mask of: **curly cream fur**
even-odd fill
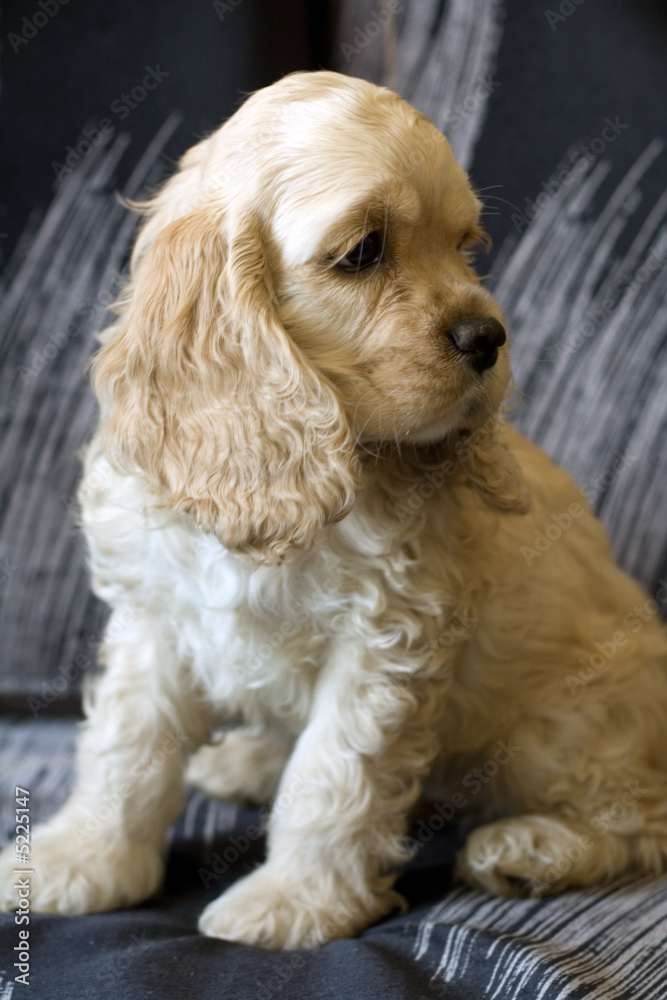
[[[215,533],[222,544],[241,552],[260,551],[278,562],[289,547],[309,548],[325,522],[344,516],[353,501],[358,473],[354,442],[335,395],[290,342],[273,311],[270,276],[259,236],[259,221],[250,217],[227,237],[220,217],[201,209],[165,227],[136,267],[127,310],[93,363],[93,381],[103,409],[102,434],[107,455],[121,463],[134,462],[146,473],[151,487],[164,503],[191,514],[202,528]]]
[[[667,716],[667,640],[654,615],[634,626],[633,611],[647,596],[615,566],[605,534],[570,477],[497,415],[510,383],[507,344],[489,370],[475,373],[445,335],[457,318],[480,313],[502,321],[501,309],[481,286],[460,244],[479,235],[480,205],[443,137],[422,116],[387,91],[334,73],[296,74],[253,96],[227,124],[187,153],[174,177],[146,204],[127,285],[92,369],[101,408],[100,429],[87,451],[80,497],[95,590],[113,609],[104,647],[105,672],[88,702],[74,794],[59,815],[34,834],[32,908],[69,913],[103,910],[140,901],[159,884],[165,831],[182,806],[184,755],[204,744],[220,716],[245,722],[191,759],[190,777],[222,797],[273,798],[266,863],[206,908],[199,925],[205,934],[270,947],[309,947],[356,932],[403,902],[391,888],[407,847],[407,815],[436,764],[456,790],[472,768],[493,759],[501,740],[516,748],[474,802],[499,818],[473,831],[459,859],[459,874],[489,891],[538,893],[591,884],[628,870],[662,871],[667,857],[664,729]],[[342,275],[334,265],[371,227],[386,236],[386,258],[368,275]],[[574,691],[567,681],[600,645],[622,635],[608,664]],[[527,560],[522,553],[553,523],[561,530],[548,550]],[[13,856],[0,860],[3,905],[12,906]],[[598,819],[631,794],[623,819],[597,834]]]

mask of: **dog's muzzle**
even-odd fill
[[[506,331],[499,321],[491,317],[474,315],[463,317],[452,327],[445,332],[446,336],[456,349],[467,361],[474,370],[480,373],[496,364],[498,356],[498,350],[506,341]]]

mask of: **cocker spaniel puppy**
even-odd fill
[[[31,906],[35,910],[80,914],[131,905],[153,894],[163,877],[165,833],[183,806],[184,760],[227,718],[224,737],[192,757],[190,777],[221,796],[273,801],[266,861],[207,907],[198,925],[206,935],[273,948],[311,947],[361,930],[404,902],[392,889],[399,865],[409,856],[408,817],[429,772],[444,761],[451,795],[438,809],[448,817],[465,803],[497,818],[474,829],[459,857],[458,871],[470,884],[498,894],[540,893],[596,883],[626,871],[660,872],[667,856],[667,639],[651,601],[614,563],[605,533],[571,479],[499,416],[509,383],[508,342],[502,311],[472,270],[471,249],[484,240],[479,203],[442,133],[396,95],[360,80],[321,72],[293,75],[253,95],[225,125],[186,153],[177,172],[147,205],[132,258],[131,277],[92,365],[102,420],[87,453],[80,495],[95,592],[113,607],[103,651],[105,669],[88,704],[74,792],[53,821],[36,830],[31,847]],[[3,906],[14,907],[14,850],[2,857]]]

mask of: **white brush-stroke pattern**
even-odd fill
[[[514,421],[572,470],[583,486],[592,484],[620,450],[634,460],[596,500],[625,565],[648,582],[664,564],[664,525],[659,517],[665,478],[665,361],[664,340],[667,321],[664,274],[618,294],[615,309],[573,353],[558,351],[594,305],[605,300],[618,274],[635,274],[664,231],[666,198],[648,207],[641,201],[642,176],[660,162],[661,146],[654,142],[605,200],[600,192],[613,175],[610,162],[601,161],[547,204],[522,236],[504,246],[493,279],[494,290],[503,303],[512,329],[515,373],[526,398]],[[94,405],[81,372],[104,312],[101,304],[36,380],[20,386],[16,372],[26,359],[26,341],[43,350],[51,334],[67,326],[85,300],[95,301],[119,268],[131,242],[134,220],[119,207],[105,186],[123,149],[120,138],[64,182],[43,224],[26,236],[22,266],[11,264],[2,294],[6,331],[1,343],[0,405],[5,434],[0,440],[0,457],[13,479],[15,502],[4,505],[0,527],[0,557],[24,559],[1,586],[14,593],[0,615],[6,661],[38,682],[48,663],[67,662],[77,650],[80,635],[96,628],[100,608],[89,602],[87,579],[72,523],[63,513],[61,494],[70,492],[79,472],[75,452],[94,420]],[[462,983],[474,944],[486,947],[490,975],[485,997],[552,999],[574,995],[609,1000],[628,996],[628,980],[635,982],[633,1000],[665,996],[667,896],[664,880],[650,879],[545,901],[505,901],[457,888],[420,923],[415,953],[449,983]],[[490,74],[500,37],[502,6],[477,0],[451,0],[447,5],[410,3],[396,21],[396,87],[446,132],[453,113]],[[468,166],[487,111],[484,98],[449,136],[461,161]],[[383,48],[369,45],[343,70],[381,81]],[[141,187],[157,160],[164,135],[147,152],[126,194]],[[46,572],[48,606],[31,605],[31,589]],[[204,822],[209,837],[234,818],[207,811]],[[199,828],[200,800],[193,798],[184,820],[188,834]],[[633,218],[635,235],[624,250],[618,249]],[[41,784],[61,784],[57,764]],[[21,418],[19,431],[13,431],[7,415]],[[55,414],[50,399],[55,391],[60,403]],[[370,0],[368,13],[381,5]]]
[[[16,832],[15,810],[16,806],[17,786],[28,791],[29,818],[31,826],[50,818],[63,803],[72,784],[76,731],[77,727],[71,720],[49,719],[36,727],[34,722],[0,719],[0,846],[3,847],[14,839]]]
[[[60,184],[42,221],[32,225],[9,262],[0,293],[1,336],[0,341],[0,563],[0,631],[3,641],[0,695],[21,694],[56,698],[54,712],[66,702],[75,702],[76,686],[44,687],[44,678],[50,675],[63,682],[55,667],[72,665],[76,654],[87,655],[92,668],[96,644],[86,645],[97,633],[107,613],[90,593],[79,533],[68,503],[80,474],[79,451],[95,425],[95,405],[84,371],[108,305],[118,287],[119,275],[133,238],[137,218],[120,204],[111,182],[119,162],[127,150],[130,137],[122,133],[105,146],[98,147]],[[121,194],[137,198],[162,172],[161,153],[181,118],[172,114],[137,161]]]
[[[471,889],[457,888],[419,924],[414,950],[415,958],[434,968],[434,983],[447,983],[455,996],[457,986],[470,980],[465,976],[474,960],[476,977],[487,982],[481,995],[491,1000],[560,1000],[570,997],[600,1000],[657,1000],[667,995],[667,882],[659,876],[639,879],[626,878],[599,889],[540,900],[499,899]]]
[[[491,77],[501,37],[505,5],[499,0],[449,0],[446,4],[425,0],[402,3],[396,14],[382,29],[372,35],[366,30],[383,7],[379,0],[343,5],[337,32],[336,67],[342,72],[389,86],[416,107],[446,134],[460,163],[467,169],[471,161],[475,143],[482,129],[489,97],[497,83]]]
[[[665,170],[665,142],[657,139],[650,143],[606,197],[600,191],[611,176],[612,164],[608,159],[593,163],[548,200],[519,239],[512,238],[502,252],[492,280],[492,289],[505,310],[512,335],[513,371],[524,398],[511,420],[573,474],[608,528],[620,564],[653,591],[667,568],[667,520],[664,501],[667,478],[667,272],[667,189],[654,205],[646,205],[641,186],[649,171]]]

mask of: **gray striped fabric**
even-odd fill
[[[513,417],[514,423],[572,473],[607,527],[620,563],[652,591],[667,573],[667,520],[664,501],[667,478],[667,283],[662,269],[667,261],[667,189],[655,205],[644,205],[641,195],[642,179],[649,170],[665,173],[667,158],[662,140],[654,140],[640,155],[625,176],[618,178],[606,201],[596,198],[610,168],[604,160],[589,167],[552,197],[520,239],[507,245],[493,275],[494,291],[507,312],[513,336],[513,369],[524,398]],[[637,231],[625,253],[616,249],[628,228]]]
[[[622,879],[596,890],[569,893],[546,900],[505,900],[463,887],[450,888],[438,904],[394,920],[369,932],[370,942],[394,925],[403,942],[412,942],[412,954],[392,959],[430,973],[428,992],[400,994],[413,1000],[442,997],[485,997],[491,1000],[564,1000],[569,997],[590,1000],[662,1000],[667,993],[667,882],[666,878]],[[12,840],[15,784],[30,790],[31,818],[33,825],[51,815],[64,799],[71,780],[76,725],[72,721],[48,719],[40,723],[0,721],[0,847]],[[229,834],[241,835],[244,827],[239,806],[207,800],[199,792],[191,791],[183,814],[171,832],[171,840],[193,857],[193,873],[201,865],[209,872],[213,848],[222,853]],[[246,872],[241,862],[236,876]]]
[[[337,69],[349,75],[362,77],[391,88],[416,107],[446,134],[460,163],[467,169],[472,161],[475,142],[481,131],[485,116],[487,98],[493,87],[492,73],[502,30],[502,5],[499,0],[450,0],[448,4],[434,2],[384,3],[385,11],[396,10],[382,33],[370,32],[379,5],[371,0],[342,3],[338,34],[343,40],[335,50],[338,62]]]
[[[61,184],[43,221],[28,232],[7,268],[0,291],[1,340],[0,347],[0,633],[3,637],[0,691],[6,705],[41,717],[78,706],[81,676],[92,667],[107,612],[90,593],[73,497],[80,473],[79,450],[94,429],[96,406],[83,371],[94,346],[96,332],[103,326],[106,310],[122,279],[120,272],[132,241],[137,217],[122,207],[113,189],[114,168],[127,149],[128,137],[121,135],[89,157]],[[160,153],[179,121],[175,116],[169,119],[136,164],[122,195],[133,198],[157,181],[161,173]]]
[[[0,719],[0,840],[2,848],[15,836],[15,803],[17,786],[30,791],[31,823],[37,823],[49,818],[63,802],[73,779],[72,766],[77,725],[69,719],[50,719],[37,725],[32,721],[25,721]]]
[[[71,501],[78,475],[77,451],[92,429],[96,409],[82,373],[132,239],[135,220],[119,206],[113,194],[113,173],[121,157],[133,157],[124,136],[91,155],[62,183],[45,218],[33,222],[0,285],[0,455],[2,459],[0,518],[0,632],[3,638],[0,692],[7,705],[38,716],[41,722],[0,722],[0,802],[5,840],[11,835],[11,807],[16,783],[32,789],[33,822],[52,812],[62,800],[70,779],[75,726],[57,716],[77,705],[79,680],[92,668],[106,612],[90,595]],[[497,254],[490,284],[505,309],[513,339],[513,364],[522,398],[511,419],[573,473],[608,526],[620,562],[651,589],[667,574],[667,520],[664,513],[667,347],[667,293],[663,270],[667,257],[667,193],[647,199],[645,189],[659,190],[667,156],[661,136],[637,150],[635,163],[621,173],[602,153],[545,201],[532,219],[522,219]],[[667,995],[667,881],[660,879],[624,880],[593,892],[571,893],[546,901],[503,901],[462,887],[443,893],[442,902],[394,919],[368,933],[395,989],[396,955],[411,950],[414,976],[430,976],[423,996],[550,1000],[660,1000]],[[392,85],[445,131],[464,166],[474,165],[475,143],[483,133],[505,12],[500,0],[342,0],[335,49],[339,70]],[[208,801],[193,792],[173,836],[208,855],[213,844],[239,823],[238,807]],[[160,152],[176,124],[170,119],[137,161],[124,193],[135,197],[160,176]]]
[[[603,156],[556,194],[518,236],[510,237],[498,255],[490,284],[506,310],[513,337],[514,370],[524,397],[512,419],[574,474],[607,524],[621,563],[652,589],[667,572],[667,520],[661,511],[667,456],[663,443],[667,418],[667,396],[664,391],[667,319],[664,278],[666,194],[653,205],[641,199],[643,177],[665,168],[666,153],[658,139],[641,152],[626,177],[613,177],[614,190],[602,201],[599,189],[612,170]],[[79,472],[78,450],[92,430],[96,411],[83,371],[133,237],[135,218],[120,206],[113,192],[114,171],[121,157],[131,156],[122,134],[64,179],[45,218],[32,226],[6,270],[0,292],[0,454],[2,499],[0,503],[0,632],[4,639],[0,673],[0,694],[5,704],[42,717],[77,707],[81,677],[92,668],[106,612],[90,594],[72,500]],[[448,133],[460,161],[469,166],[485,119],[497,50],[502,34],[502,4],[476,0],[403,4],[381,33],[367,32],[376,4],[343,4],[338,36],[352,41],[335,48],[341,70],[379,80],[391,78],[401,93]],[[134,197],[160,174],[160,151],[178,123],[171,118],[138,160],[123,193]],[[625,253],[616,249],[626,229],[637,232]]]
[[[667,935],[667,880],[652,877],[639,880],[622,879],[604,888],[542,900],[502,900],[468,889],[456,889],[419,924],[414,947],[414,959],[437,965],[434,981],[453,990],[469,977],[473,961],[479,978],[485,981],[484,996],[490,1000],[563,1000],[568,997],[590,1000],[658,1000],[667,994],[667,968],[664,943]]]

